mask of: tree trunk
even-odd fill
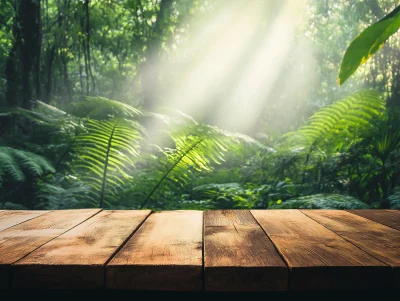
[[[6,64],[5,72],[5,76],[7,84],[6,89],[6,98],[8,105],[12,107],[19,105],[16,103],[17,99],[17,88],[18,84],[17,63],[17,47],[15,43],[8,56]]]
[[[169,18],[173,2],[173,0],[162,0],[160,3],[160,8],[157,14],[156,21],[148,42],[145,55],[145,61],[142,66],[141,75],[141,81],[143,97],[143,104],[144,108],[150,111],[154,108],[156,101],[159,70],[159,51],[162,45],[162,41],[164,29],[163,29],[165,24]]]
[[[20,60],[22,64],[22,107],[29,110],[32,106],[32,85],[35,81],[36,95],[40,97],[40,64],[39,64],[41,48],[41,33],[40,10],[40,0],[26,0],[20,2],[17,17],[16,15],[17,27],[18,27],[16,39],[17,43],[17,49],[19,49]],[[31,70],[33,66],[35,70]]]
[[[54,60],[56,47],[54,45],[48,52],[47,72],[47,79],[45,88],[44,101],[46,103],[50,103],[51,96],[52,92],[52,79],[53,71],[52,73],[53,68],[53,64]]]
[[[85,8],[86,22],[86,41],[87,61],[88,69],[89,73],[88,76],[90,76],[92,83],[92,91],[96,90],[95,89],[95,81],[92,73],[91,64],[90,42],[90,21],[89,8],[89,4],[90,0],[85,0],[84,4]]]

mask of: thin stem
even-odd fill
[[[207,138],[205,137],[199,140],[195,143],[185,152],[181,155],[178,159],[167,171],[160,180],[153,188],[152,190],[146,198],[139,208],[141,210],[161,184],[168,176],[171,172],[184,157],[190,152],[199,144],[204,140]]]
[[[107,173],[109,159],[109,155],[112,143],[112,141],[114,133],[119,121],[117,121],[113,128],[110,136],[108,142],[106,155],[105,159],[104,172],[103,171],[102,186],[101,191],[99,204],[99,208],[102,208],[104,199],[106,185]]]

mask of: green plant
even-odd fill
[[[179,127],[171,131],[170,135],[175,145],[175,148],[168,148],[160,149],[165,156],[165,160],[160,160],[160,170],[162,170],[157,180],[139,207],[143,208],[151,199],[154,193],[159,189],[161,185],[166,185],[174,189],[185,184],[189,178],[192,171],[211,170],[211,163],[220,163],[223,159],[223,154],[237,144],[237,139],[244,139],[241,136],[226,132],[214,127],[206,125],[200,125],[196,124],[190,124],[184,127]]]
[[[236,208],[252,208],[256,203],[261,202],[261,191],[266,187],[256,187],[258,188],[245,187],[238,183],[227,183],[223,184],[208,184],[196,187],[192,191],[190,195],[191,200],[197,200],[197,202],[200,202],[212,204],[213,208],[223,209]]]
[[[305,196],[293,199],[288,200],[283,202],[278,202],[271,206],[270,205],[270,209],[290,209],[294,208],[305,209],[364,209],[368,208],[368,206],[354,197],[336,194],[314,194],[316,195]]]
[[[295,148],[302,147],[307,149],[311,149],[327,141],[335,140],[335,147],[331,150],[333,151],[342,147],[349,143],[349,139],[353,139],[358,136],[361,132],[371,127],[371,121],[380,116],[382,116],[385,110],[385,104],[380,93],[375,91],[367,90],[363,90],[352,94],[347,97],[336,102],[331,105],[322,108],[314,114],[308,119],[307,124],[301,127],[297,131],[288,133],[284,135],[285,141],[281,146],[294,145]]]
[[[43,157],[34,153],[17,149],[10,147],[4,146],[0,146],[0,187],[2,186],[3,182],[7,181],[16,182],[23,182],[27,176],[37,177],[41,176],[46,173],[50,173],[54,172],[54,169],[49,161]]]
[[[47,180],[46,182],[41,182],[36,185],[37,193],[36,200],[37,198],[37,203],[34,209],[49,209],[53,210],[64,209],[79,208],[86,207],[90,206],[90,202],[89,204],[85,202],[85,198],[81,196],[88,195],[90,191],[90,187],[85,185],[78,181],[71,179],[67,179],[68,177],[61,176],[57,176],[51,181]]]
[[[129,120],[121,119],[101,120],[103,121],[89,119],[85,124],[85,132],[78,136],[75,145],[75,152],[78,158],[73,163],[73,169],[80,180],[92,188],[89,197],[95,206],[96,202],[98,207],[103,208],[104,204],[110,205],[110,201],[116,197],[116,191],[125,184],[123,180],[129,178],[129,169],[134,166],[133,158],[138,156],[139,141],[143,130],[139,123]]]
[[[359,66],[363,64],[375,53],[380,49],[388,38],[398,31],[400,27],[400,6],[397,6],[393,11],[377,22],[368,27],[355,38],[347,49],[344,55],[340,69],[338,81],[340,86],[357,70]]]
[[[138,119],[136,118],[142,115],[141,111],[127,104],[114,100],[103,97],[98,96],[94,97],[88,96],[84,99],[86,100],[74,102],[68,107],[67,112],[72,115],[77,117],[94,119],[99,120],[103,120],[113,118]]]
[[[393,194],[388,197],[388,199],[390,202],[390,209],[400,209],[400,189],[396,189]]]

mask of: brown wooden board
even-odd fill
[[[383,262],[393,267],[394,280],[396,288],[400,288],[400,231],[394,229],[354,214],[340,210],[304,210],[303,212],[308,216],[327,228],[331,230],[366,252],[377,258]]]
[[[86,220],[100,211],[99,209],[82,209],[80,210],[70,210],[54,211],[46,213],[35,218],[2,231],[0,231],[0,288],[6,288],[8,283],[8,277],[10,265],[33,251],[44,244]]]
[[[41,211],[19,210],[10,210],[8,211],[0,211],[0,231],[12,227],[16,225],[32,219],[41,215],[48,212],[49,211]]]
[[[165,211],[157,213],[153,213],[133,236],[110,262],[106,268],[106,287],[114,289],[155,290],[181,291],[202,290],[202,239],[203,213],[199,211]]]
[[[288,268],[280,257],[274,246],[248,210],[219,210],[217,211],[205,211],[204,216],[204,269],[205,289],[209,291],[258,291],[287,290],[288,286]]]
[[[400,211],[398,210],[346,210],[349,212],[363,217],[368,219],[379,223],[395,229],[400,230]]]
[[[377,289],[391,287],[391,268],[347,241],[338,235],[324,227],[298,210],[251,210],[253,215],[271,239],[290,268],[290,290],[344,290]]]
[[[41,247],[17,262],[12,267],[14,276],[13,287],[18,288],[104,288],[104,274],[105,264],[140,225],[151,212],[147,210],[128,210],[110,211],[106,210],[100,213]]]

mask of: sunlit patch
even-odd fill
[[[208,20],[197,27],[189,28],[188,40],[182,42],[177,48],[176,58],[171,61],[164,61],[159,65],[164,86],[160,91],[160,97],[162,105],[178,109],[199,120],[220,126],[229,130],[241,131],[245,132],[257,123],[262,112],[267,103],[271,103],[276,100],[269,98],[270,92],[281,73],[289,55],[293,55],[294,40],[294,36],[297,23],[301,20],[304,9],[304,1],[282,1],[274,3],[269,1],[259,0],[253,0],[250,5],[248,1],[233,1],[216,8]],[[304,76],[298,76],[295,80],[291,74],[286,75],[295,82],[304,80]],[[296,53],[300,60],[305,58],[304,52]],[[172,74],[172,80],[168,77]],[[292,81],[289,85],[295,85]]]

